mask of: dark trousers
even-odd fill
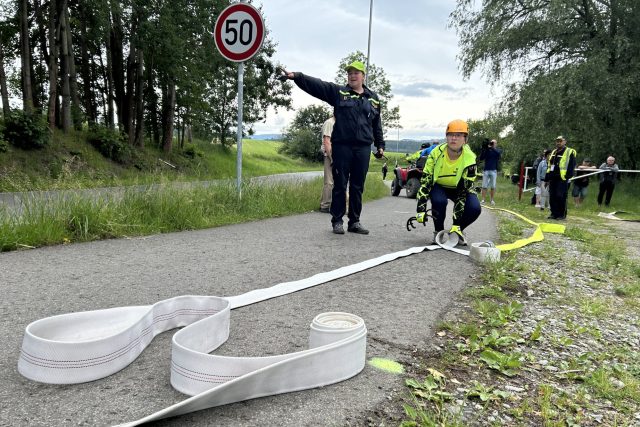
[[[612,181],[601,181],[599,188],[599,192],[597,198],[598,204],[601,205],[603,200],[603,195],[604,197],[606,192],[605,202],[605,206],[609,206],[615,186],[615,183]]]
[[[359,221],[360,214],[362,209],[362,196],[371,153],[369,146],[355,146],[340,144],[333,144],[332,149],[332,153],[333,163],[332,168],[334,183],[332,194],[332,202],[331,206],[332,224],[342,223],[346,208],[346,204],[347,184],[349,193],[348,227]]]
[[[433,219],[434,223],[435,231],[440,231],[444,229],[444,222],[446,218],[446,208],[449,200],[454,200],[456,193],[456,189],[447,189],[435,183],[432,189],[429,197],[431,202]],[[475,193],[468,193],[465,202],[464,211],[459,219],[459,227],[463,230],[476,220],[479,216],[481,212],[481,206]]]
[[[558,218],[562,218],[566,217],[567,209],[568,182],[559,178],[555,179],[552,178],[549,182],[549,203],[551,216]]]

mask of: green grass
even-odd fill
[[[117,164],[106,159],[85,141],[86,133],[77,131],[67,135],[56,132],[50,145],[42,150],[26,151],[10,147],[8,152],[0,154],[0,192],[7,192],[52,189],[86,188],[143,184],[173,181],[191,181],[235,178],[236,174],[236,148],[196,140],[193,145],[197,154],[192,158],[188,157],[174,141],[174,150],[169,156],[157,149],[148,147],[138,151],[136,159],[127,167]],[[243,154],[242,175],[247,177],[313,170],[322,170],[322,164],[293,159],[277,153],[281,143],[272,141],[244,140],[242,150]],[[173,164],[174,169],[160,160]]]
[[[55,201],[32,200],[21,214],[0,211],[0,250],[4,251],[64,243],[89,241],[110,238],[145,235],[175,231],[199,229],[307,212],[317,209],[322,187],[322,178],[311,181],[291,184],[246,184],[242,190],[242,199],[238,198],[235,185],[230,183],[210,186],[197,185],[188,189],[178,189],[166,187],[142,192],[129,188],[121,198],[110,197],[94,201],[79,196]],[[367,201],[387,195],[388,189],[379,176],[371,176],[367,179],[363,200]]]

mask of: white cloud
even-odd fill
[[[455,6],[455,0],[408,0],[400,2],[376,0],[373,5],[373,19],[371,43],[371,62],[384,69],[391,83],[394,96],[392,105],[400,105],[401,125],[400,138],[426,138],[441,137],[447,122],[455,118],[482,118],[496,100],[487,85],[476,76],[465,82],[459,73],[456,58],[458,51],[456,33],[447,27],[449,15]],[[262,0],[262,11],[272,39],[278,44],[275,59],[288,67],[292,71],[299,71],[333,82],[339,60],[355,50],[367,51],[369,16],[369,0],[342,1],[338,0]],[[285,112],[279,111],[277,115],[270,112],[265,123],[255,124],[256,133],[277,133],[294,117],[295,111]],[[292,96],[293,106],[297,109],[303,106],[322,103],[294,86]],[[398,131],[389,129],[387,137],[395,139]]]

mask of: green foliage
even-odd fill
[[[490,369],[496,370],[502,374],[511,377],[517,374],[517,369],[522,366],[522,362],[518,359],[522,356],[518,353],[507,354],[491,349],[485,349],[479,356],[480,360],[487,364]]]
[[[195,144],[185,144],[182,153],[185,157],[192,159],[198,158],[199,157],[203,157],[204,155],[203,151],[198,148]]]
[[[640,25],[640,4],[634,0],[598,3],[576,0],[537,3],[502,0],[484,2],[480,9],[470,0],[459,1],[451,17],[451,25],[457,28],[460,39],[462,72],[466,77],[481,67],[489,81],[497,82],[512,76],[514,72],[527,77],[510,85],[499,108],[499,114],[509,122],[512,133],[508,152],[512,161],[527,160],[529,164],[543,148],[551,148],[556,134],[567,136],[569,146],[577,150],[579,158],[589,157],[599,163],[612,153],[620,164],[630,169],[637,169],[640,153],[640,39],[638,29]]]
[[[497,401],[511,397],[511,393],[497,389],[492,386],[487,386],[478,382],[474,380],[473,383],[473,387],[467,393],[467,398],[477,398],[484,402]]]
[[[0,153],[7,152],[8,150],[8,142],[4,140],[4,122],[0,117]]]
[[[5,140],[16,147],[27,150],[40,149],[49,144],[50,133],[43,116],[37,115],[30,115],[26,114],[21,111],[14,111],[5,119],[3,135]]]
[[[382,117],[383,132],[386,134],[389,129],[394,129],[401,128],[400,123],[400,115],[399,106],[391,106],[393,95],[390,83],[383,68],[369,62],[366,79],[366,86],[375,92],[381,101],[382,107]],[[366,55],[362,52],[358,50],[349,54],[341,60],[338,69],[335,80],[336,83],[342,85],[346,84],[346,66],[354,61],[360,61],[366,64],[367,60]]]
[[[296,158],[299,158],[310,161],[317,161],[322,160],[320,151],[321,139],[321,132],[323,124],[331,115],[330,111],[326,106],[313,105],[303,108],[297,112],[293,121],[283,134],[282,144],[280,152]]]
[[[116,162],[123,164],[130,160],[132,155],[131,148],[127,143],[126,137],[116,130],[103,126],[95,126],[90,132],[87,139],[89,143],[97,149],[103,156]]]
[[[319,133],[308,129],[298,129],[287,132],[283,137],[282,153],[295,157],[311,161],[318,161],[320,156],[319,145]]]

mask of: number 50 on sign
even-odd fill
[[[247,60],[256,54],[262,45],[265,33],[264,28],[264,23],[261,15],[257,9],[246,3],[235,3],[223,10],[216,21],[214,33],[216,46],[222,56],[229,60],[236,62],[242,62]]]

